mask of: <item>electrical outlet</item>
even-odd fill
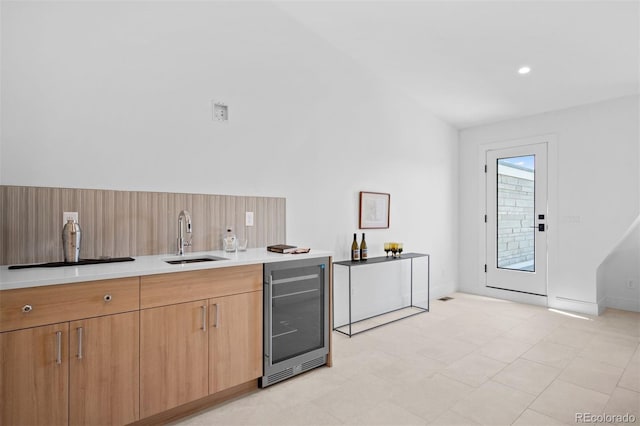
[[[228,106],[222,103],[212,102],[213,104],[213,116],[215,120],[222,121],[227,121],[228,119]]]
[[[254,213],[252,212],[246,212],[245,225],[246,226],[254,226]]]
[[[76,222],[78,222],[78,212],[63,212],[63,227],[65,223],[66,224],[69,219],[73,220]]]

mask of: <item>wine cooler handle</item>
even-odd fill
[[[62,332],[57,330],[56,335],[56,364],[61,364],[62,362]]]
[[[273,328],[273,277],[270,273],[269,278],[269,282],[267,300],[269,305],[268,308],[269,315],[268,316],[268,327],[269,327],[267,335],[268,337],[267,341],[268,345],[268,349],[266,353],[271,365],[272,361],[272,350]]]

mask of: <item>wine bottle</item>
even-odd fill
[[[360,252],[359,247],[357,241],[357,235],[358,234],[354,233],[354,237],[351,248],[351,260],[354,261],[358,261],[360,257]]]
[[[367,260],[368,255],[368,251],[367,246],[365,239],[365,233],[363,233],[362,236],[362,240],[360,246],[360,260],[364,261]]]

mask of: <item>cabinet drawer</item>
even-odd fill
[[[6,331],[54,323],[98,316],[130,311],[139,309],[139,277],[95,281],[72,284],[56,285],[18,289],[0,291],[0,331]]]
[[[141,278],[141,308],[143,309],[173,304],[243,293],[262,289],[262,264],[230,267],[184,272],[143,276]]]

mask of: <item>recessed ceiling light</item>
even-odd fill
[[[522,67],[518,69],[518,73],[522,75],[524,75],[530,73],[531,69],[530,67],[526,66],[522,66]]]

